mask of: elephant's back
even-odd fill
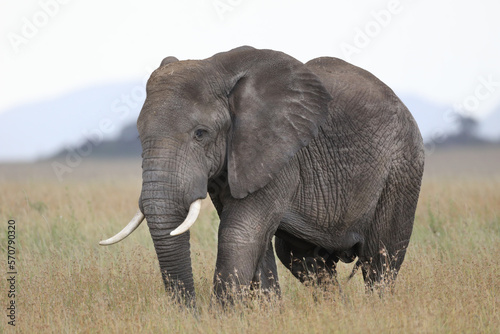
[[[373,143],[378,142],[388,144],[392,139],[393,145],[397,142],[412,146],[417,150],[422,150],[423,142],[416,122],[408,109],[396,95],[393,90],[372,74],[365,70],[337,58],[329,57],[320,57],[307,62],[306,65],[312,72],[318,76],[332,97],[330,105],[330,121],[334,128],[343,128],[348,124],[352,131],[366,140]]]
[[[332,57],[320,57],[311,60],[305,64],[309,69],[318,76],[334,99],[347,99],[352,103],[361,98],[372,100],[384,101],[390,100],[396,96],[394,92],[378,78],[369,72],[340,59]]]

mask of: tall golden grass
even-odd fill
[[[99,247],[98,241],[119,231],[135,212],[140,188],[140,161],[120,162],[96,162],[89,159],[62,182],[56,181],[49,164],[0,166],[1,266],[6,269],[7,220],[16,219],[18,269],[16,302],[17,310],[16,332],[23,333],[248,333],[266,332],[295,333],[497,333],[500,326],[500,171],[494,168],[488,174],[432,172],[425,176],[417,212],[413,236],[393,294],[366,295],[360,273],[346,283],[352,265],[339,264],[339,279],[342,291],[333,286],[326,291],[302,285],[279,263],[282,298],[267,303],[256,299],[245,306],[239,304],[222,311],[212,299],[212,278],[216,255],[218,219],[209,201],[205,202],[202,215],[192,229],[192,255],[197,297],[196,312],[188,311],[172,303],[164,291],[154,250],[146,224],[118,245]],[[0,288],[2,311],[7,307],[7,281],[2,278]],[[12,331],[5,315],[0,318],[0,332]]]

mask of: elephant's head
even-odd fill
[[[228,182],[227,189],[234,198],[241,199],[262,188],[272,180],[295,153],[317,135],[319,125],[326,116],[330,97],[320,81],[304,64],[285,54],[269,50],[257,50],[250,47],[242,47],[202,60],[179,61],[172,57],[165,58],[159,68],[153,72],[147,84],[147,97],[137,122],[143,153],[143,182],[138,214],[126,228],[115,237],[103,243],[108,244],[121,240],[135,228],[145,216],[156,250],[166,287],[187,297],[195,297],[190,255],[189,232],[184,233],[195,220],[199,212],[200,200],[206,197],[208,183],[222,174],[227,175]]]

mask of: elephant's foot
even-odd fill
[[[280,299],[281,293],[279,285],[275,285],[267,288],[262,288],[262,282],[253,282],[248,285],[238,285],[233,282],[223,282],[220,279],[214,286],[214,292],[217,302],[224,308],[235,304],[239,304],[249,306],[254,305],[257,300],[259,305],[273,302]]]
[[[377,292],[381,296],[388,292],[392,293],[394,290],[396,279],[403,259],[405,254],[405,250],[397,251],[392,254],[383,248],[374,256],[364,260],[359,261],[361,264],[365,286],[367,293]]]

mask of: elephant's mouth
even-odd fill
[[[145,217],[141,210],[138,210],[137,212],[130,222],[119,232],[114,236],[105,240],[99,242],[100,245],[110,245],[121,241],[131,234],[137,227],[141,224]],[[200,212],[202,199],[198,199],[191,203],[188,214],[183,222],[176,228],[172,231],[170,233],[171,236],[179,235],[189,230],[189,229],[195,222]]]

